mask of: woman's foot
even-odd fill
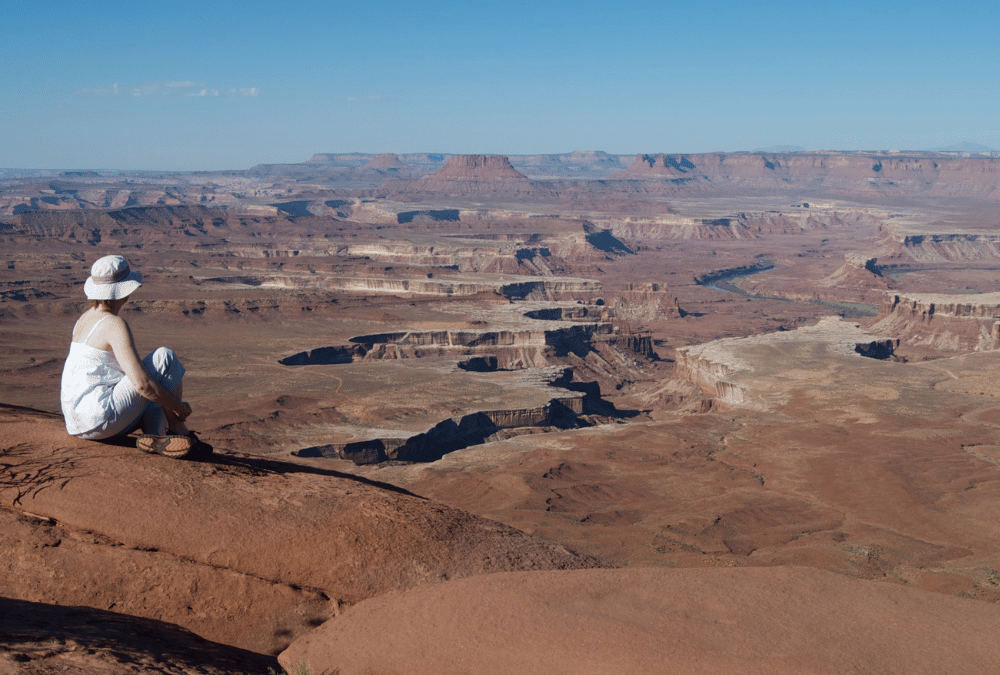
[[[136,442],[136,447],[141,451],[152,454],[160,454],[172,458],[180,459],[189,455],[199,442],[189,435],[167,435],[163,436],[150,434],[144,434],[139,436]]]

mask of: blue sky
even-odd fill
[[[316,152],[421,152],[523,154],[600,150],[614,153],[735,151],[790,144],[812,149],[920,149],[970,141],[1000,149],[997,28],[1000,10],[988,2],[854,2],[608,1],[484,0],[275,2],[181,1],[171,3],[9,0],[0,9],[0,167],[207,170],[304,161]]]

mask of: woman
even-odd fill
[[[126,435],[140,427],[145,433],[137,440],[137,447],[146,452],[156,452],[174,457],[188,456],[199,443],[184,423],[193,410],[182,399],[182,380],[185,370],[173,351],[162,347],[140,360],[129,325],[119,314],[133,292],[141,286],[142,275],[131,270],[123,256],[110,255],[97,260],[85,285],[86,296],[92,302],[74,326],[70,351],[63,370],[61,386],[61,405],[68,433],[82,439],[101,440]]]

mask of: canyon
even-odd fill
[[[559,155],[316,154],[304,163],[196,173],[0,172],[0,537],[0,600],[16,620],[0,664],[66,664],[98,670],[83,618],[108,626],[100,654],[168,672],[166,658],[128,638],[128,626],[171,634],[210,672],[239,672],[311,664],[312,670],[442,672],[465,657],[499,663],[515,647],[517,672],[551,672],[554,663],[631,663],[635,672],[662,672],[664,643],[680,663],[729,668],[744,658],[754,672],[859,672],[876,661],[883,672],[922,672],[912,655],[922,648],[941,672],[983,672],[992,667],[1000,607],[1000,541],[993,514],[1000,477],[1000,360],[1000,235],[996,215],[999,159],[976,154],[808,152],[614,155],[590,150]],[[59,379],[89,266],[107,252],[124,255],[145,279],[124,311],[141,352],[169,345],[184,361],[192,427],[216,449],[211,457],[185,463],[139,453],[132,438],[108,445],[67,437],[59,413]],[[57,649],[40,637],[56,621],[73,628]],[[575,656],[565,653],[570,630],[596,637]],[[483,622],[475,599],[495,599],[495,623]],[[378,655],[362,637],[375,629],[387,635]],[[440,636],[462,635],[481,647],[472,651]],[[658,640],[630,642],[649,627]],[[683,612],[661,602],[683,597]]]

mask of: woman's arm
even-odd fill
[[[144,366],[136,348],[131,330],[126,321],[119,316],[112,316],[107,321],[106,338],[124,372],[140,396],[160,405],[168,415],[175,417],[182,422],[191,414],[191,407],[178,399],[149,375]]]

